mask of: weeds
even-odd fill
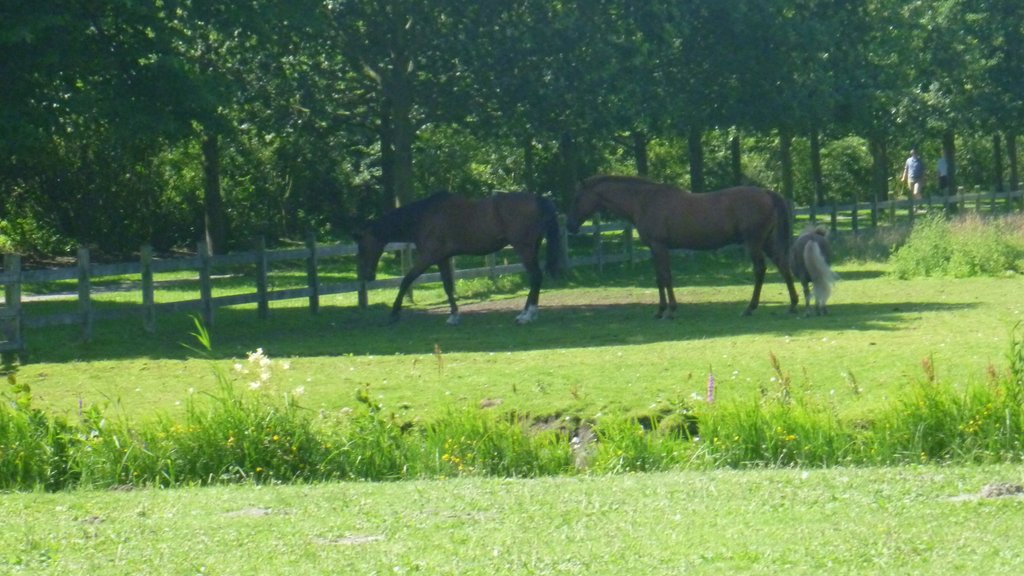
[[[0,489],[55,490],[75,487],[164,486],[249,482],[271,483],[358,479],[385,480],[463,476],[533,477],[564,474],[642,472],[686,467],[715,468],[1020,462],[1024,456],[1024,335],[1019,325],[1012,331],[1006,373],[990,369],[988,381],[961,389],[941,382],[932,358],[922,360],[923,377],[869,422],[840,420],[831,397],[824,402],[795,386],[774,353],[767,359],[775,375],[759,397],[725,402],[715,398],[715,378],[709,369],[707,396],[656,417],[605,418],[593,423],[550,422],[539,424],[521,416],[474,409],[452,410],[433,422],[402,422],[373,400],[368,386],[358,391],[358,409],[318,414],[301,407],[301,387],[283,393],[275,382],[275,371],[286,370],[288,364],[273,361],[259,348],[236,366],[233,376],[215,373],[219,385],[213,394],[189,394],[183,421],[166,417],[136,427],[123,418],[110,418],[98,406],[81,410],[77,424],[51,417],[32,407],[31,390],[12,373],[0,407]],[[851,372],[848,376],[848,394],[861,393]],[[200,330],[195,336],[207,350]]]
[[[1024,272],[1024,226],[1019,215],[998,218],[984,217],[972,214],[951,221],[940,215],[932,215],[919,219],[915,224],[907,242],[892,252],[893,275],[903,279],[922,276],[943,276],[960,278],[978,276],[994,276]]]

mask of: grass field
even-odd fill
[[[835,292],[831,316],[807,318],[787,313],[785,289],[776,272],[770,271],[759,310],[751,317],[739,317],[751,292],[748,267],[738,256],[724,255],[677,256],[675,266],[680,308],[676,321],[652,320],[657,296],[649,262],[607,268],[602,275],[586,269],[542,292],[540,321],[524,327],[512,322],[525,297],[517,280],[475,280],[459,283],[464,320],[460,327],[446,327],[443,294],[433,285],[415,290],[416,303],[395,326],[385,323],[393,291],[373,292],[369,310],[359,311],[349,297],[328,297],[319,315],[311,315],[301,301],[274,304],[270,320],[260,321],[252,308],[218,309],[211,329],[214,360],[204,359],[184,346],[194,344],[192,320],[184,315],[159,319],[157,334],[146,334],[138,321],[99,322],[92,342],[80,342],[76,328],[51,328],[32,332],[19,379],[31,386],[36,404],[56,413],[73,415],[84,407],[99,405],[136,418],[176,410],[192,391],[205,391],[216,386],[215,368],[232,375],[232,366],[258,347],[275,360],[287,361],[290,369],[276,371],[272,382],[282,390],[304,389],[303,405],[321,411],[350,407],[358,391],[366,389],[388,410],[405,419],[430,417],[452,407],[477,406],[529,414],[539,419],[570,415],[591,418],[599,414],[645,412],[655,406],[704,396],[709,373],[715,374],[720,398],[748,397],[773,386],[772,354],[800,390],[833,401],[846,415],[868,414],[909,383],[923,378],[922,361],[929,360],[938,378],[955,384],[983,380],[990,369],[1003,370],[1013,327],[1024,318],[1024,277],[959,279],[940,278],[892,279],[883,262],[847,262],[837,267],[842,279]]]
[[[959,388],[1006,372],[1012,336],[1024,315],[1021,276],[894,279],[888,263],[852,258],[842,261],[830,317],[804,317],[787,313],[785,289],[773,270],[753,317],[740,317],[751,291],[748,266],[732,253],[677,257],[674,264],[681,306],[676,321],[653,321],[656,293],[649,263],[608,267],[603,273],[585,269],[543,291],[541,319],[528,327],[512,323],[524,296],[519,279],[462,281],[463,325],[445,326],[446,307],[437,286],[422,286],[400,324],[385,324],[393,291],[373,293],[369,310],[359,311],[348,297],[331,297],[315,317],[298,303],[275,303],[269,320],[257,320],[253,308],[219,309],[211,333],[214,352],[207,357],[186,347],[196,345],[192,318],[160,317],[157,334],[147,334],[133,321],[98,323],[92,342],[80,342],[75,328],[33,331],[16,379],[31,388],[34,406],[75,421],[95,406],[111,416],[138,420],[179,416],[190,398],[217,390],[219,372],[243,387],[256,376],[235,371],[257,347],[276,361],[268,387],[277,392],[302,392],[302,405],[325,415],[355,407],[362,391],[402,421],[429,421],[453,409],[517,412],[541,421],[647,414],[705,397],[709,372],[715,376],[717,401],[741,401],[777,392],[781,376],[801,393],[852,419],[869,418],[914,384],[933,378]],[[1017,526],[1024,502],[1018,495],[988,497],[991,487],[1024,485],[1024,465],[950,466],[934,465],[885,468],[706,470],[525,479],[480,478],[191,488],[4,493],[0,500],[0,573],[53,574],[383,574],[655,574],[702,573],[786,574],[855,573],[1002,574],[1022,572],[1024,541]]]
[[[236,486],[167,490],[77,491],[48,494],[7,494],[0,498],[0,573],[69,575],[418,574],[494,575],[547,574],[615,575],[626,574],[1017,574],[1024,571],[1024,539],[1018,526],[1024,503],[1018,496],[983,498],[985,486],[1024,480],[1020,466],[926,467],[796,470],[713,471],[522,480],[464,479],[386,483],[341,483],[266,487]]]

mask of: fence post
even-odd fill
[[[78,268],[78,293],[80,320],[82,325],[82,336],[84,340],[88,342],[92,339],[93,329],[93,318],[94,314],[91,301],[90,254],[87,247],[79,247],[77,252]]]
[[[837,233],[837,212],[838,208],[836,199],[832,199],[830,207],[830,226],[832,233]]]
[[[3,274],[12,277],[4,286],[5,301],[2,311],[3,315],[0,319],[2,321],[3,333],[7,344],[2,355],[2,361],[5,367],[15,361],[12,352],[22,350],[24,346],[22,338],[21,325],[21,256],[16,254],[4,254],[3,261]]]
[[[306,242],[306,246],[308,254],[306,261],[307,276],[307,280],[309,291],[309,305],[311,314],[317,314],[319,310],[319,291],[318,268],[315,231],[311,230],[307,233]]]
[[[141,276],[143,328],[148,333],[155,333],[155,303],[153,273],[152,269],[153,247],[147,244],[142,246],[140,250],[140,276]]]
[[[256,286],[257,296],[257,306],[258,318],[265,319],[269,316],[269,306],[267,297],[268,289],[268,265],[266,253],[266,241],[265,237],[261,235],[255,241]]]
[[[488,276],[490,281],[493,282],[497,279],[496,266],[496,253],[493,252],[486,255],[485,260],[485,265],[488,269]]]
[[[214,317],[213,313],[212,292],[211,265],[211,256],[208,244],[204,241],[200,241],[197,246],[197,250],[200,262],[199,272],[201,309],[201,314],[204,322],[207,327],[212,326]]]
[[[603,272],[604,257],[602,240],[601,235],[601,218],[599,213],[595,213],[592,218],[592,222],[594,229],[593,235],[594,243],[594,252],[599,272]]]
[[[855,201],[853,207],[851,211],[851,226],[853,234],[857,235],[859,231],[859,202]]]
[[[870,224],[872,229],[877,228],[878,224],[878,202],[877,195],[874,195],[871,200],[870,215]]]

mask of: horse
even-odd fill
[[[801,282],[805,300],[805,316],[809,316],[811,295],[808,284],[813,283],[815,310],[816,315],[828,314],[827,302],[831,295],[833,287],[838,278],[830,266],[832,255],[830,244],[827,238],[827,229],[821,225],[808,227],[797,239],[790,252],[790,266],[796,278]]]
[[[790,312],[796,312],[798,299],[788,261],[788,253],[791,240],[791,214],[785,199],[776,192],[756,187],[735,187],[708,193],[690,193],[673,186],[638,177],[600,175],[585,179],[577,192],[567,218],[567,227],[570,232],[577,233],[582,222],[597,210],[605,210],[626,218],[632,222],[641,239],[651,250],[659,294],[659,307],[655,318],[673,318],[677,307],[670,268],[670,249],[681,248],[709,250],[732,244],[744,244],[753,264],[755,285],[752,297],[742,315],[750,315],[758,306],[766,269],[765,255],[775,263],[786,282],[790,297]]]
[[[524,309],[515,319],[518,324],[530,323],[537,318],[539,295],[543,274],[538,258],[542,239],[547,238],[547,270],[549,275],[556,276],[560,273],[560,236],[556,209],[551,200],[528,192],[497,193],[485,199],[472,200],[446,192],[441,192],[390,211],[378,219],[370,221],[353,235],[358,245],[357,257],[359,279],[373,282],[381,255],[389,242],[413,242],[417,248],[415,261],[403,278],[391,311],[390,322],[399,320],[404,296],[416,278],[434,264],[438,266],[450,308],[449,325],[459,325],[460,316],[454,293],[452,257],[458,255],[486,255],[511,245],[518,254],[529,277],[530,288]]]

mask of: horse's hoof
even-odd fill
[[[741,317],[747,317],[752,315],[753,311],[754,310],[747,308],[749,309],[745,309],[741,314]]]
[[[388,325],[393,325],[397,323],[400,319],[400,316],[397,314],[391,314],[388,319],[387,322]]]
[[[538,308],[535,306],[527,306],[516,318],[515,320],[518,325],[523,325],[532,322],[537,319],[538,313]]]
[[[461,316],[458,314],[453,314],[448,317],[446,324],[450,326],[458,326],[461,321]]]

